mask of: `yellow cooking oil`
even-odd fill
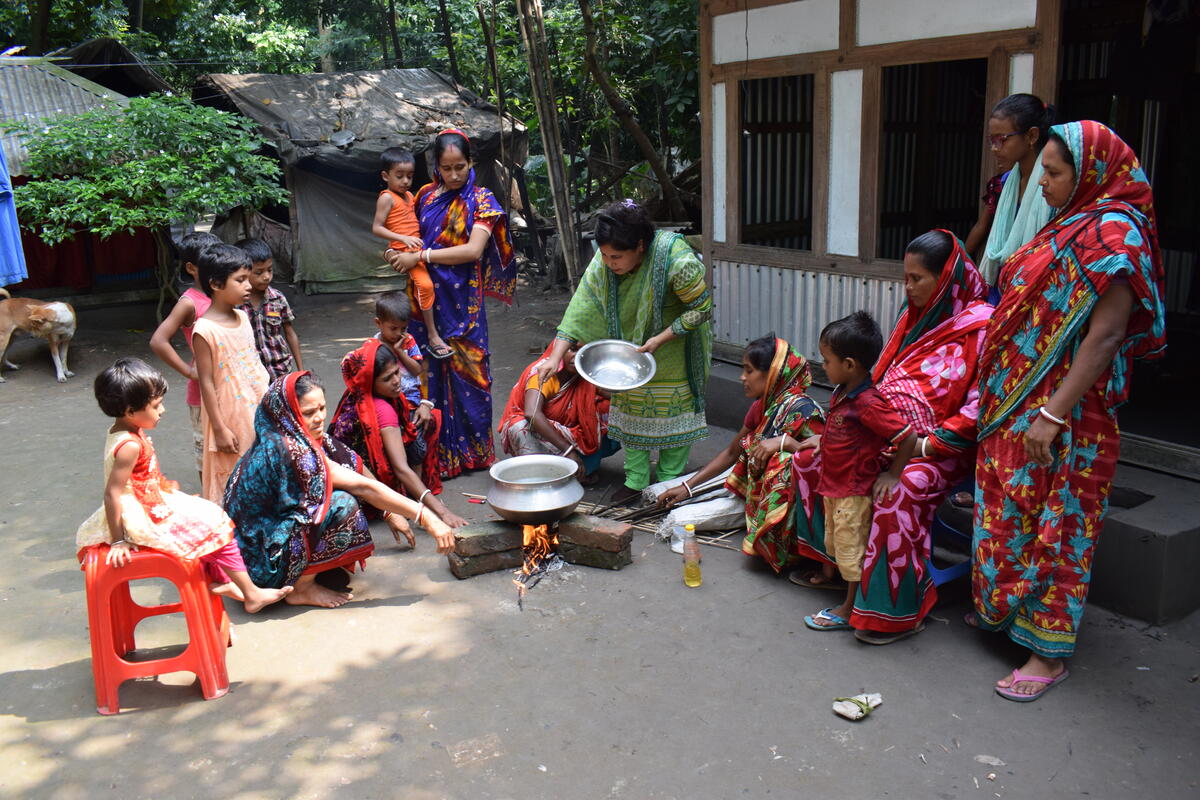
[[[684,561],[683,578],[685,584],[689,587],[699,587],[702,583],[702,575],[701,564],[697,561]]]

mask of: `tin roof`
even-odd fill
[[[106,105],[127,103],[127,98],[59,67],[44,58],[20,57],[0,57],[0,121],[36,121],[72,115]],[[2,132],[0,139],[10,175],[23,175],[27,155],[22,134]]]

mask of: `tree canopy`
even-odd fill
[[[497,100],[495,82],[490,72],[481,20],[495,20],[497,72],[506,111],[530,125],[536,155],[528,166],[535,180],[539,171],[537,123],[513,0],[338,0],[81,0],[0,0],[0,41],[5,47],[33,42],[38,8],[49,11],[44,35],[46,48],[68,46],[95,36],[111,36],[125,43],[183,93],[189,92],[197,75],[210,72],[300,72],[380,69],[387,67],[431,67],[449,75],[452,49],[460,83],[486,98]],[[699,159],[697,6],[695,0],[594,0],[592,10],[598,37],[599,61],[672,172]],[[577,201],[603,186],[604,194],[642,196],[657,188],[638,148],[613,115],[585,66],[585,46],[579,0],[543,0],[550,57],[564,141],[576,179]],[[444,31],[442,9],[450,31]]]

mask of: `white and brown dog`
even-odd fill
[[[51,356],[56,369],[57,381],[61,383],[75,374],[67,368],[68,349],[76,329],[76,317],[72,306],[63,302],[48,302],[26,298],[12,298],[8,291],[0,287],[0,368],[19,369],[18,365],[8,362],[4,357],[13,332],[19,329],[48,340]],[[4,378],[0,374],[0,382],[4,382]]]

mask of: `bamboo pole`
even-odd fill
[[[569,189],[563,167],[563,147],[547,50],[541,0],[516,0],[521,32],[530,74],[532,92],[538,116],[551,191],[555,209],[556,226],[562,245],[568,281],[572,291],[576,287],[580,271],[579,266],[578,241],[572,216]]]

